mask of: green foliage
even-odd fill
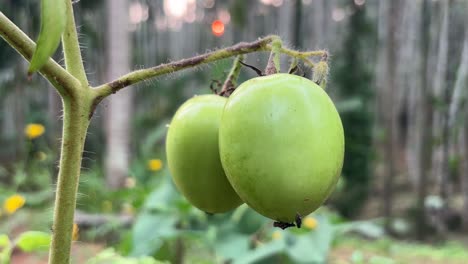
[[[28,252],[28,253],[44,251],[49,249],[51,239],[51,235],[47,233],[43,232],[35,231],[27,231],[22,233],[12,242],[6,234],[0,234],[0,263],[5,264],[10,263],[10,259],[14,248],[18,248],[24,252]]]
[[[358,6],[351,2],[353,10],[344,43],[345,49],[337,56],[332,69],[333,83],[339,90],[340,96],[350,101],[337,106],[343,123],[345,134],[345,159],[342,172],[345,182],[344,188],[333,197],[333,203],[345,217],[350,217],[356,214],[366,198],[370,184],[370,172],[372,148],[372,118],[371,114],[372,101],[371,84],[372,76],[371,69],[367,68],[367,64],[364,51],[371,48],[369,44],[374,36],[373,31],[366,17],[365,6]]]
[[[33,55],[28,72],[33,73],[43,66],[53,54],[57,48],[61,40],[61,36],[65,28],[66,20],[67,19],[66,14],[65,1],[61,0],[41,0],[41,28],[37,43],[36,49]]]
[[[173,262],[176,254],[176,244],[181,243],[185,246],[185,260],[189,263],[194,261],[208,263],[218,263],[229,260],[233,263],[268,263],[271,259],[280,258],[295,263],[303,262],[322,263],[326,260],[335,234],[336,225],[329,221],[329,216],[325,210],[314,216],[318,222],[318,228],[310,230],[305,227],[301,229],[293,228],[285,230],[273,228],[272,221],[260,215],[244,204],[231,213],[208,215],[190,205],[187,200],[178,193],[173,184],[169,175],[165,175],[163,180],[147,198],[133,227],[131,238],[122,241],[124,252],[133,257],[144,256],[153,256],[157,259],[165,259]],[[203,245],[202,249],[197,245]]]
[[[22,233],[16,240],[16,246],[25,252],[29,252],[47,250],[49,249],[49,247],[51,239],[51,235],[47,233],[43,232],[35,231],[29,231]]]
[[[87,261],[87,264],[103,264],[107,263],[122,264],[168,264],[168,262],[166,262],[158,261],[150,257],[141,257],[137,258],[125,257],[121,256],[117,253],[116,253],[114,249],[110,248],[100,252],[98,255],[91,259]]]
[[[468,252],[463,244],[456,242],[451,242],[439,245],[438,246],[398,241],[385,237],[369,240],[350,235],[338,237],[335,247],[339,250],[341,248],[353,248],[357,249],[349,257],[350,263],[370,263],[374,264],[409,263],[464,263],[468,257]]]
[[[0,263],[9,263],[11,252],[12,251],[11,242],[6,234],[0,234]]]

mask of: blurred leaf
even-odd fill
[[[249,236],[234,233],[230,233],[232,234],[223,235],[217,240],[215,246],[216,254],[221,256],[226,259],[235,259],[244,256],[248,253],[249,249],[249,244],[250,240]]]
[[[363,103],[361,99],[356,97],[355,97],[353,98],[352,98],[340,101],[335,104],[337,109],[340,113],[356,111],[356,110],[360,110],[363,106]]]
[[[167,131],[167,125],[171,121],[167,120],[163,120],[156,128],[150,130],[150,131],[146,137],[142,142],[141,146],[141,150],[142,154],[146,157],[151,155],[152,154],[152,150],[157,142],[162,140],[165,136]]]
[[[54,196],[54,192],[53,191],[52,193],[50,189],[46,189],[35,192],[25,193],[24,195],[27,202],[28,206],[38,206],[46,204],[48,202],[53,200]]]
[[[178,194],[172,183],[171,177],[165,176],[164,180],[161,183],[147,198],[143,207],[147,210],[168,210],[170,206],[170,202],[176,199]]]
[[[370,221],[356,221],[354,222],[337,225],[335,228],[337,232],[342,233],[353,232],[366,237],[368,238],[375,239],[383,237],[385,234],[384,229],[380,226]]]
[[[245,234],[251,234],[255,232],[268,222],[270,220],[256,212],[245,204],[244,204],[234,211],[232,216],[232,220],[237,223],[239,231]]]
[[[351,262],[354,264],[363,264],[364,262],[364,257],[363,253],[359,250],[356,250],[352,253],[351,258]]]
[[[334,230],[326,218],[318,216],[317,219],[319,223],[317,228],[307,234],[292,236],[290,232],[285,239],[287,242],[287,255],[296,263],[325,263],[327,258],[334,235]]]
[[[372,256],[369,260],[369,264],[392,264],[396,263],[395,261],[389,258],[381,256]]]
[[[50,245],[51,239],[51,235],[47,233],[43,232],[35,231],[28,231],[23,233],[17,238],[16,242],[16,246],[18,246],[22,251],[27,252],[39,251],[48,250]]]
[[[7,235],[5,234],[0,234],[0,248],[4,248],[9,246],[10,245],[10,241]]]
[[[57,48],[60,42],[61,36],[65,28],[66,20],[66,2],[63,0],[41,0],[41,27],[35,51],[32,57],[30,66],[28,72],[31,73],[35,72],[43,66],[53,54]]]
[[[164,241],[163,239],[175,237],[178,233],[178,231],[175,226],[178,220],[176,215],[170,214],[153,214],[145,212],[138,217],[133,229],[133,247],[130,256],[147,256],[152,255],[160,249]]]
[[[153,259],[155,258],[149,257],[142,257],[138,258],[126,257],[121,256],[117,253],[115,251],[113,248],[109,248],[102,251],[97,255],[91,259],[86,262],[88,264],[105,264],[109,263],[118,264],[168,264],[168,262],[164,262]]]
[[[247,255],[243,257],[238,258],[233,261],[233,264],[246,264],[255,263],[262,260],[279,253],[283,251],[285,248],[285,244],[283,240],[276,240],[269,243],[263,244],[252,251]]]

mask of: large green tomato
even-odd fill
[[[289,223],[294,222],[296,215],[305,216],[317,209],[326,199],[334,188],[341,173],[344,155],[344,133],[340,117],[333,103],[324,90],[313,82],[305,78],[287,74],[275,74],[268,76],[254,78],[241,84],[229,98],[223,112],[219,134],[221,161],[230,183],[244,202],[261,214],[275,220]]]
[[[179,191],[196,207],[208,213],[221,213],[231,210],[243,203],[230,185],[223,170],[220,159],[218,143],[218,132],[222,111],[227,99],[216,95],[204,95],[194,97],[185,102],[177,111],[169,127],[167,137],[166,148],[168,164],[174,182]]]

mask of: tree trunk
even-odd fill
[[[446,77],[448,62],[448,39],[449,1],[442,1],[442,10],[443,10],[439,41],[439,48],[438,52],[436,72],[434,76],[434,80],[433,95],[436,101],[438,102],[434,110],[433,136],[437,143],[432,154],[433,171],[436,175],[439,185],[439,195],[445,202],[448,192],[448,171],[447,162],[448,158],[446,150],[447,140],[447,127],[448,125],[446,115],[447,102],[446,91],[448,88],[446,84]]]
[[[293,38],[293,46],[298,49],[301,49],[303,40],[301,31],[302,13],[302,0],[297,0],[295,2],[293,18],[294,16],[294,26],[293,33],[294,31]]]
[[[421,86],[417,90],[416,126],[417,140],[415,143],[415,155],[417,187],[417,199],[416,234],[417,238],[421,240],[425,238],[427,227],[427,222],[425,210],[425,200],[427,193],[428,176],[427,172],[430,165],[431,141],[431,136],[432,132],[431,125],[430,92],[428,86],[428,80],[427,76],[428,70],[428,63],[430,36],[430,20],[431,16],[430,11],[429,0],[424,0],[422,4],[422,20],[420,24],[420,57],[421,65],[419,74]]]
[[[126,89],[119,92],[119,95],[109,100],[106,116],[106,157],[105,161],[106,175],[106,183],[112,189],[117,189],[123,186],[124,181],[128,174],[130,150],[130,134],[131,130],[130,123],[133,108],[132,99],[132,89]],[[108,12],[108,37],[107,41],[108,47],[108,79],[114,79],[125,73],[129,72],[130,68],[130,38],[128,22],[128,9],[126,0],[107,0]]]
[[[433,122],[433,136],[436,142],[435,146],[432,153],[432,162],[433,168],[432,170],[436,177],[438,184],[438,190],[440,198],[443,202],[443,206],[438,213],[439,217],[437,225],[439,230],[440,235],[444,236],[447,230],[445,223],[445,216],[444,212],[446,208],[448,199],[449,178],[448,163],[448,134],[449,130],[448,125],[448,111],[449,89],[446,83],[446,79],[448,63],[449,21],[449,13],[451,1],[442,1],[442,20],[439,38],[439,43],[438,47],[436,71],[434,76],[433,97],[436,104],[434,109]]]
[[[397,122],[396,123],[395,98],[396,94],[394,90],[396,86],[396,64],[397,40],[396,36],[399,18],[399,11],[400,1],[391,1],[389,4],[386,28],[388,44],[382,56],[385,56],[385,63],[384,68],[386,73],[383,79],[384,83],[381,87],[383,88],[382,95],[383,100],[381,101],[383,109],[382,108],[383,125],[385,132],[383,155],[386,166],[384,174],[383,199],[383,215],[386,219],[385,224],[386,229],[390,231],[392,213],[393,187],[395,175],[395,151],[397,139],[395,134]]]
[[[462,132],[460,136],[461,140],[460,140],[462,152],[461,155],[461,172],[462,184],[463,204],[462,221],[463,229],[468,233],[468,120],[467,122],[468,114],[468,106],[465,104],[465,121]]]
[[[468,120],[468,106],[467,104],[468,94],[466,86],[468,83],[468,29],[465,29],[465,36],[461,58],[457,73],[452,96],[449,113],[449,127],[452,128],[453,136],[451,141],[452,145],[452,149],[455,149],[458,145],[460,161],[460,178],[463,201],[462,222],[464,230],[468,231]]]

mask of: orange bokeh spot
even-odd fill
[[[222,36],[224,33],[225,27],[223,22],[219,20],[214,20],[211,26],[213,34],[218,37]]]

